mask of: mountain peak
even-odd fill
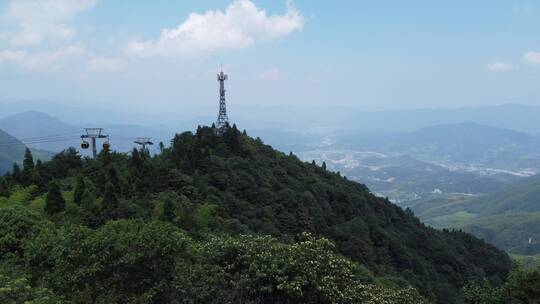
[[[29,110],[31,111],[26,111],[22,112],[2,118],[1,121],[19,120],[22,119],[31,119],[48,120],[58,122],[62,122],[57,118],[52,116],[46,113],[39,111]]]

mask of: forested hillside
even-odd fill
[[[482,197],[462,203],[465,211],[476,216],[460,224],[463,229],[480,237],[502,249],[514,254],[527,255],[536,255],[540,254],[540,178],[536,175],[520,183],[513,186],[499,193]]]
[[[97,160],[82,159],[74,149],[68,149],[49,162],[35,164],[27,159],[24,167],[1,179],[0,198],[2,275],[0,279],[8,282],[13,290],[32,285],[30,297],[48,296],[79,303],[185,303],[197,296],[197,303],[260,303],[421,303],[421,299],[408,286],[413,286],[428,299],[444,303],[461,303],[461,288],[467,281],[486,277],[493,283],[502,283],[508,273],[510,261],[507,255],[473,236],[457,231],[440,231],[424,226],[413,214],[371,194],[367,188],[313,163],[303,163],[296,156],[284,154],[238,131],[234,125],[219,137],[211,127],[199,127],[196,133],[186,132],[175,136],[169,148],[154,156],[139,150],[124,155],[103,149]],[[385,302],[376,296],[390,299]]]
[[[5,174],[3,173],[7,172],[11,170],[14,162],[22,162],[25,153],[26,145],[18,139],[11,135],[0,129],[0,173]],[[53,154],[45,151],[37,150],[32,150],[35,157],[40,159],[47,160],[51,158]]]
[[[407,202],[406,206],[411,208],[423,221],[437,228],[447,228],[462,229],[510,253],[530,256],[540,254],[540,180],[538,176],[532,176],[512,185],[497,193],[482,196],[454,195],[429,200]]]
[[[24,144],[14,137],[0,129],[0,172],[6,172],[10,170],[13,164],[13,162],[22,160],[25,150]]]

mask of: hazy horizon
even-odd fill
[[[210,105],[187,111],[172,109],[167,110],[150,108],[144,111],[138,109],[101,106],[94,106],[76,103],[42,100],[20,100],[12,102],[0,102],[1,113],[0,118],[5,118],[25,112],[41,112],[71,124],[97,123],[166,126],[177,123],[196,123],[209,125],[214,121],[218,111],[218,104]],[[526,113],[530,110],[540,110],[540,105],[532,105],[516,103],[507,103],[483,106],[430,107],[404,108],[384,110],[372,110],[349,106],[342,106],[316,105],[308,108],[292,105],[264,105],[260,106],[238,105],[228,102],[228,109],[231,123],[248,121],[259,122],[263,125],[286,120],[288,116],[296,116],[299,122],[306,121],[334,124],[339,124],[339,119],[347,119],[343,122],[345,129],[351,128],[351,122],[354,126],[355,115],[376,115],[387,116],[408,114],[415,115],[422,113],[430,114],[439,113],[443,115],[472,116],[474,112],[504,112],[506,109]],[[476,119],[458,118],[458,122],[474,122]],[[521,119],[519,115],[508,116],[508,120]],[[276,125],[276,130],[284,126]],[[297,116],[302,113],[306,116]],[[486,124],[497,123],[494,121]],[[327,122],[323,119],[327,117]]]

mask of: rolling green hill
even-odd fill
[[[501,192],[494,194],[477,198],[467,203],[465,207],[468,212],[475,213],[483,216],[496,215],[510,213],[533,212],[540,212],[540,178],[537,176],[533,176]]]
[[[425,226],[414,216],[386,200],[372,195],[366,187],[316,165],[302,162],[296,156],[281,153],[264,144],[260,139],[254,139],[231,128],[221,136],[216,135],[215,129],[204,127],[197,130],[196,135],[189,132],[176,135],[171,147],[152,157],[143,152],[135,150],[129,155],[103,151],[98,160],[81,160],[75,151],[70,150],[58,155],[34,173],[34,189],[28,199],[19,199],[19,204],[36,211],[59,225],[73,225],[95,229],[120,219],[158,220],[168,222],[196,238],[205,238],[206,234],[233,235],[246,234],[271,235],[286,243],[293,242],[302,231],[325,237],[334,242],[339,253],[368,269],[378,281],[401,286],[412,285],[432,300],[438,299],[442,303],[459,303],[461,299],[460,288],[469,280],[486,277],[495,282],[502,282],[508,272],[510,261],[506,254],[468,234],[457,231],[438,231]],[[56,286],[48,284],[41,274],[49,271],[50,264],[36,264],[37,269],[27,263],[27,271],[46,287],[69,296],[82,292],[83,285]],[[58,190],[50,190],[47,195],[45,186],[53,180],[63,190],[67,205],[59,200]],[[12,195],[17,193],[20,182],[11,177],[6,182]],[[78,240],[81,227],[69,234]],[[51,252],[63,251],[51,242]],[[84,271],[74,265],[72,271]],[[166,288],[172,282],[162,281]],[[91,279],[86,288],[93,288]]]
[[[452,195],[414,202],[409,202],[407,206],[411,208],[424,222],[439,228],[459,228],[471,233],[513,254],[528,255],[535,255],[540,254],[540,180],[539,176],[533,176],[498,193],[477,197]]]

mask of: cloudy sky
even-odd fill
[[[272,106],[286,107],[327,106],[351,107],[368,110],[437,107],[480,106],[507,103],[540,104],[540,1],[478,0],[444,1],[268,0],[1,0],[0,5],[0,102],[23,100],[42,100],[79,105],[156,111],[202,111],[216,106],[217,84],[215,75],[221,64],[229,75],[228,100],[232,106],[254,109]]]

